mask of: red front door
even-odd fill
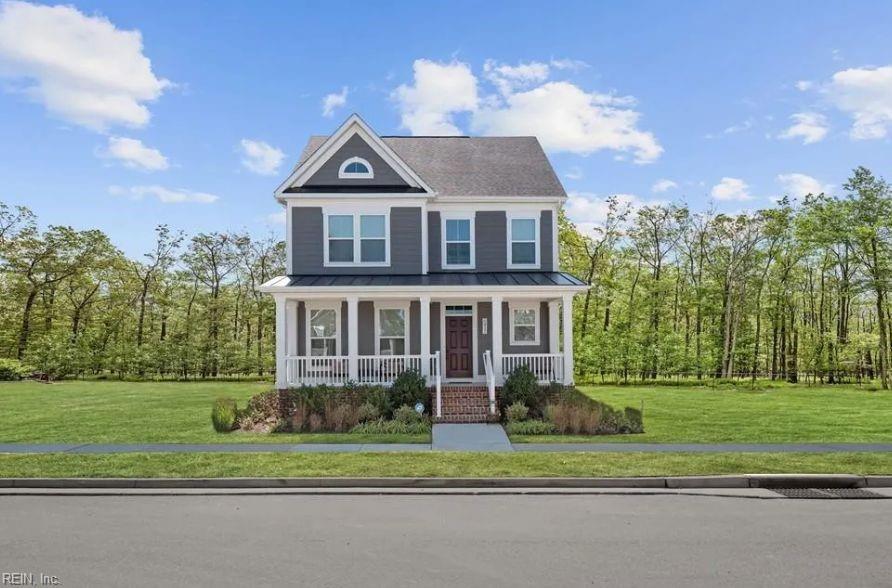
[[[452,378],[473,377],[472,349],[472,316],[453,316],[446,318],[446,377]]]

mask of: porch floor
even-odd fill
[[[489,452],[508,451],[514,450],[503,427],[498,424],[475,424],[434,424],[432,434],[432,449],[440,451],[485,451]]]

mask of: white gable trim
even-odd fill
[[[402,179],[412,186],[423,189],[430,195],[434,195],[434,191],[363,121],[361,117],[354,113],[302,164],[292,171],[286,180],[279,185],[275,192],[275,196],[281,200],[286,189],[293,186],[300,186],[312,176],[345,143],[354,135],[358,135],[381,156],[384,161],[393,168]]]

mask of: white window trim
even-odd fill
[[[323,267],[390,267],[390,209],[382,209],[358,210],[354,207],[349,210],[332,208],[323,210],[323,246],[324,252]],[[367,215],[384,216],[385,236],[385,260],[381,262],[361,262],[361,216]],[[336,262],[330,261],[329,244],[329,216],[353,216],[353,262]]]
[[[311,317],[312,311],[321,310],[335,310],[335,356],[341,356],[341,305],[340,301],[307,301],[305,305],[305,352],[307,357],[312,357],[311,352]]]
[[[540,342],[541,319],[540,314],[540,304],[537,300],[536,302],[509,302],[508,306],[509,342],[511,346],[538,346]],[[515,317],[514,310],[533,310],[535,319],[534,330],[535,337],[533,341],[519,341],[515,339]]]
[[[443,269],[475,269],[475,262],[476,258],[475,247],[475,212],[450,212],[448,213],[441,213],[441,265]],[[447,220],[469,220],[469,230],[470,252],[469,264],[448,264],[446,251],[447,251],[446,231]]]
[[[381,349],[380,345],[381,341],[380,318],[379,310],[403,310],[405,314],[404,331],[405,346],[404,344],[405,355],[411,355],[410,340],[410,301],[379,302],[375,301],[374,306],[375,349],[375,355],[381,355]]]
[[[541,247],[540,220],[541,213],[537,215],[527,214],[507,214],[507,220],[506,235],[507,239],[506,246],[507,253],[506,266],[509,269],[537,269],[541,267],[540,251]],[[512,230],[513,220],[530,220],[534,221],[535,262],[531,264],[516,264],[512,262],[512,245],[513,241]],[[527,243],[530,241],[519,241]]]
[[[367,160],[360,157],[351,157],[344,161],[339,168],[338,175],[339,179],[374,179],[374,174],[373,168]],[[366,173],[346,172],[346,167],[353,163],[360,163],[366,166],[369,171]]]

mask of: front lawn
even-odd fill
[[[892,391],[870,391],[853,387],[810,387],[799,385],[752,391],[745,388],[671,387],[667,386],[587,386],[579,388],[589,396],[617,408],[629,406],[639,408],[643,405],[644,434],[584,437],[555,435],[543,436],[511,436],[514,442],[638,442],[661,443],[764,443],[827,442],[892,442]]]
[[[685,454],[679,453],[499,453],[416,452],[396,453],[277,454],[273,453],[225,454],[144,454],[78,455],[54,454],[30,455],[0,455],[0,477],[328,477],[622,477],[759,473],[847,473],[863,475],[892,473],[892,453],[761,453]]]
[[[32,382],[0,382],[0,443],[164,443],[216,443],[239,442],[306,443],[429,443],[430,435],[380,435],[323,433],[315,434],[286,434],[218,433],[213,430],[210,414],[214,399],[220,396],[232,397],[242,406],[252,395],[271,389],[271,383],[255,382],[130,382],[107,381],[64,381],[51,384]]]

